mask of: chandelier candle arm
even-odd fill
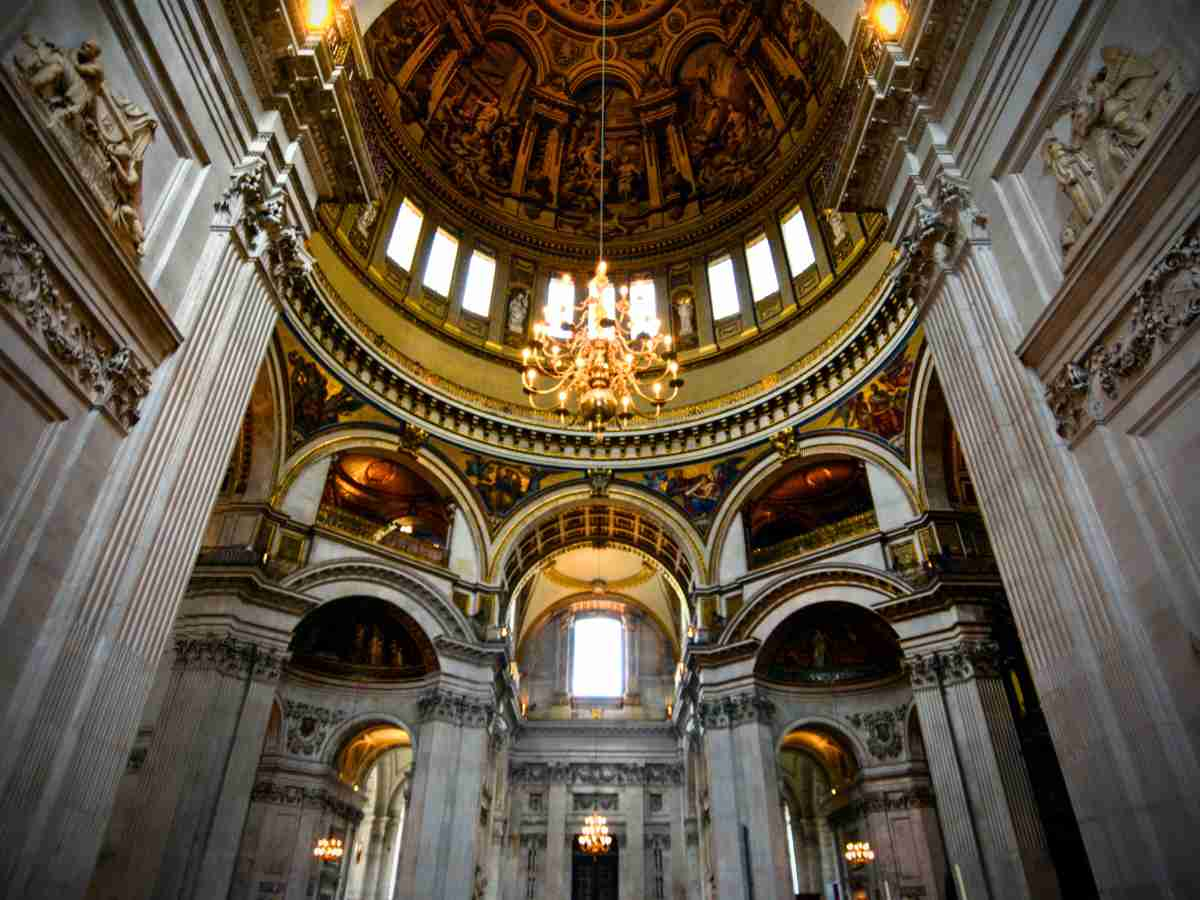
[[[660,335],[661,323],[658,319],[634,323],[626,285],[617,292],[608,278],[604,250],[604,152],[600,153],[599,258],[583,304],[571,303],[572,320],[551,326],[550,317],[566,311],[548,304],[543,310],[543,320],[534,323],[531,342],[522,350],[522,388],[533,408],[555,413],[563,426],[569,421],[584,424],[599,439],[610,424],[622,429],[635,418],[657,419],[664,405],[674,399],[684,384],[670,335]],[[605,95],[607,51],[601,54],[600,139],[602,147],[605,139],[606,105]],[[607,16],[602,7],[602,44],[607,45]],[[574,290],[574,281],[566,274],[562,276],[563,290]],[[539,404],[539,398],[554,397],[548,405]]]

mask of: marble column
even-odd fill
[[[951,869],[969,897],[1008,900],[1051,900],[1061,895],[1056,874],[1051,861],[996,658],[996,645],[966,636],[932,651],[909,657],[909,666]]]
[[[147,898],[228,896],[263,740],[269,720],[286,645],[286,631],[273,641],[261,634],[251,635],[229,628],[222,632],[212,630],[211,620],[203,630],[182,631],[176,635],[173,668],[148,752],[131,826],[108,863],[98,867],[91,892],[97,897]]]
[[[635,612],[626,612],[622,617],[626,647],[625,658],[625,680],[624,701],[628,704],[640,704],[640,654],[639,649],[640,628],[642,616]]]
[[[487,735],[486,725],[492,709],[490,700],[437,687],[420,699],[421,722],[417,740],[417,752],[413,772],[413,788],[407,812],[395,896],[396,900],[432,900],[461,897],[465,886],[474,884],[479,830],[478,823]]]
[[[791,881],[786,842],[786,835],[776,777],[775,749],[770,723],[773,712],[772,704],[752,690],[700,702],[712,809],[716,811],[709,824],[717,895],[723,900],[783,900],[791,897]]]
[[[1015,350],[1023,336],[1016,303],[1009,293],[986,226],[965,185],[947,174],[931,179],[931,200],[908,272],[918,269],[914,291],[922,301],[926,333],[941,385],[975,483],[1018,630],[1101,894],[1125,898],[1171,889],[1186,895],[1200,870],[1191,837],[1200,818],[1200,761],[1186,723],[1194,706],[1184,667],[1168,668],[1151,643],[1125,574],[1116,567],[1109,541],[1126,523],[1101,520],[1096,505],[1117,487],[1088,483],[1076,457],[1059,440],[1037,376],[1024,368]],[[1157,565],[1136,572],[1144,590],[1170,592],[1171,581],[1162,575],[1176,549],[1163,545],[1134,561],[1140,568],[1152,556]]]
[[[620,900],[640,900],[647,896],[646,887],[647,846],[645,839],[645,792],[642,785],[632,785],[622,791],[622,806],[624,813],[624,845],[620,848],[619,875],[620,884],[619,893]]]
[[[570,838],[567,832],[567,821],[569,792],[565,783],[556,782],[549,784],[547,802],[547,827],[545,857],[544,895],[548,897],[553,896],[568,896],[571,888],[570,881],[571,851]]]
[[[379,895],[379,883],[383,862],[386,830],[391,825],[391,817],[387,815],[376,815],[371,818],[370,829],[365,856],[362,893],[364,900],[375,900]]]
[[[0,558],[0,568],[21,602],[16,612],[30,638],[5,644],[5,682],[15,688],[0,712],[6,742],[0,750],[0,838],[10,850],[0,862],[0,880],[21,896],[75,898],[85,894],[145,702],[187,583],[208,515],[278,313],[273,288],[262,267],[225,233],[213,233],[195,251],[194,273],[181,319],[186,338],[178,352],[161,365],[137,427],[126,437],[112,461],[76,457],[54,480],[95,479],[98,495],[61,504],[43,497],[37,525],[19,559]],[[86,522],[86,532],[73,541],[78,525],[59,522],[65,517],[74,523]],[[97,427],[98,413],[87,418]]]
[[[391,894],[395,883],[399,859],[399,844],[403,837],[403,812],[388,817],[381,844],[381,858],[375,892],[373,896],[374,900],[391,900]]]

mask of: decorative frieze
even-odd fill
[[[902,704],[893,708],[850,714],[846,718],[853,726],[867,735],[867,749],[876,759],[883,760],[896,758],[901,755],[903,748],[902,736],[905,719],[909,708],[908,704]]]
[[[459,726],[472,727],[485,727],[490,721],[494,708],[492,704],[477,697],[456,693],[440,688],[436,688],[420,697],[418,705],[421,722],[442,721]]]
[[[111,337],[101,335],[100,329],[78,304],[67,299],[56,285],[46,265],[44,253],[34,241],[26,239],[16,225],[0,209],[0,302],[12,313],[11,320],[28,334],[31,340],[42,347],[87,399],[92,408],[106,410],[119,425],[128,430],[139,422],[141,401],[148,395],[151,384],[151,372],[130,350]]]
[[[576,812],[581,812],[597,810],[607,812],[619,810],[619,794],[613,793],[573,793],[572,798],[572,809]]]
[[[906,790],[864,794],[849,804],[855,816],[859,817],[867,815],[916,809],[931,808],[935,805],[935,797],[929,786],[917,786]]]
[[[511,764],[510,769],[510,781],[515,784],[550,784],[554,783],[592,785],[635,786],[640,785],[679,785],[683,783],[683,765],[678,763],[600,763],[527,762]]]
[[[231,635],[214,633],[200,636],[188,635],[176,637],[174,647],[175,652],[174,667],[180,669],[214,670],[231,677],[267,682],[276,682],[280,677],[284,656],[273,648],[263,647],[253,642],[236,638]]]
[[[993,641],[978,641],[964,640],[949,648],[909,657],[905,662],[914,690],[920,690],[935,687],[940,683],[947,686],[976,678],[993,678],[1001,676],[1002,660],[999,644]]]
[[[289,784],[280,784],[270,781],[258,781],[252,790],[251,801],[285,806],[321,808],[342,819],[356,823],[362,822],[363,813],[352,804],[344,801],[327,789]]]
[[[103,51],[94,40],[86,40],[75,50],[62,49],[49,41],[26,34],[13,60],[16,71],[43,113],[42,124],[53,136],[104,211],[115,238],[139,259],[146,253],[142,203],[142,160],[157,131],[158,122],[133,101],[109,88],[100,58]]]
[[[347,714],[344,710],[333,710],[300,701],[284,699],[284,708],[288,751],[293,754],[310,758],[318,756],[332,728],[346,718]]]
[[[1046,387],[1046,400],[1055,418],[1057,434],[1070,441],[1092,422],[1104,420],[1108,406],[1119,398],[1130,382],[1144,373],[1157,354],[1200,317],[1200,238],[1193,233],[1181,235],[1153,267],[1126,304],[1126,311],[1114,328],[1079,359],[1066,363]]]
[[[756,691],[747,691],[742,693],[704,701],[699,704],[699,714],[701,723],[705,729],[734,727],[751,722],[769,723],[774,718],[774,704]]]

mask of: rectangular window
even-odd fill
[[[573,655],[571,692],[573,696],[586,698],[619,697],[623,691],[624,660],[623,655],[623,625],[619,619],[607,616],[595,616],[576,620],[573,626]]]
[[[815,254],[801,208],[797,206],[784,216],[781,224],[785,253],[787,257],[790,271],[794,278],[806,270],[815,263]]]
[[[496,265],[495,258],[477,249],[472,255],[469,265],[463,303],[463,307],[466,311],[485,318],[489,315]]]
[[[551,337],[565,340],[571,336],[571,331],[563,327],[564,323],[573,324],[575,315],[575,286],[572,278],[567,273],[558,278],[551,278],[549,282],[544,317],[548,327],[548,332]]]
[[[746,245],[746,256],[753,300],[757,302],[779,290],[779,286],[770,245],[765,232],[748,241]]]
[[[708,269],[708,278],[713,316],[715,321],[719,321],[737,315],[740,309],[732,258],[727,254],[709,262]]]
[[[407,197],[401,204],[386,250],[387,256],[400,267],[407,270],[411,268],[422,225],[423,214]]]
[[[444,297],[449,295],[458,248],[458,239],[442,228],[438,228],[433,240],[423,278],[424,285]]]
[[[629,293],[631,337],[635,338],[643,334],[652,337],[658,334],[660,323],[656,314],[656,300],[655,287],[653,279],[635,279],[630,285]]]

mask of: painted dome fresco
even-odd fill
[[[846,48],[832,27],[803,0],[750,3],[719,0],[506,0],[461,5],[447,17],[431,0],[399,0],[371,25],[364,39],[375,77],[366,85],[393,165],[419,175],[446,201],[511,238],[522,235],[568,252],[574,239],[591,253],[602,223],[614,257],[643,249],[648,238],[663,249],[689,241],[697,231],[726,227],[755,206],[753,199],[815,162]],[[601,57],[608,71],[601,85]]]

